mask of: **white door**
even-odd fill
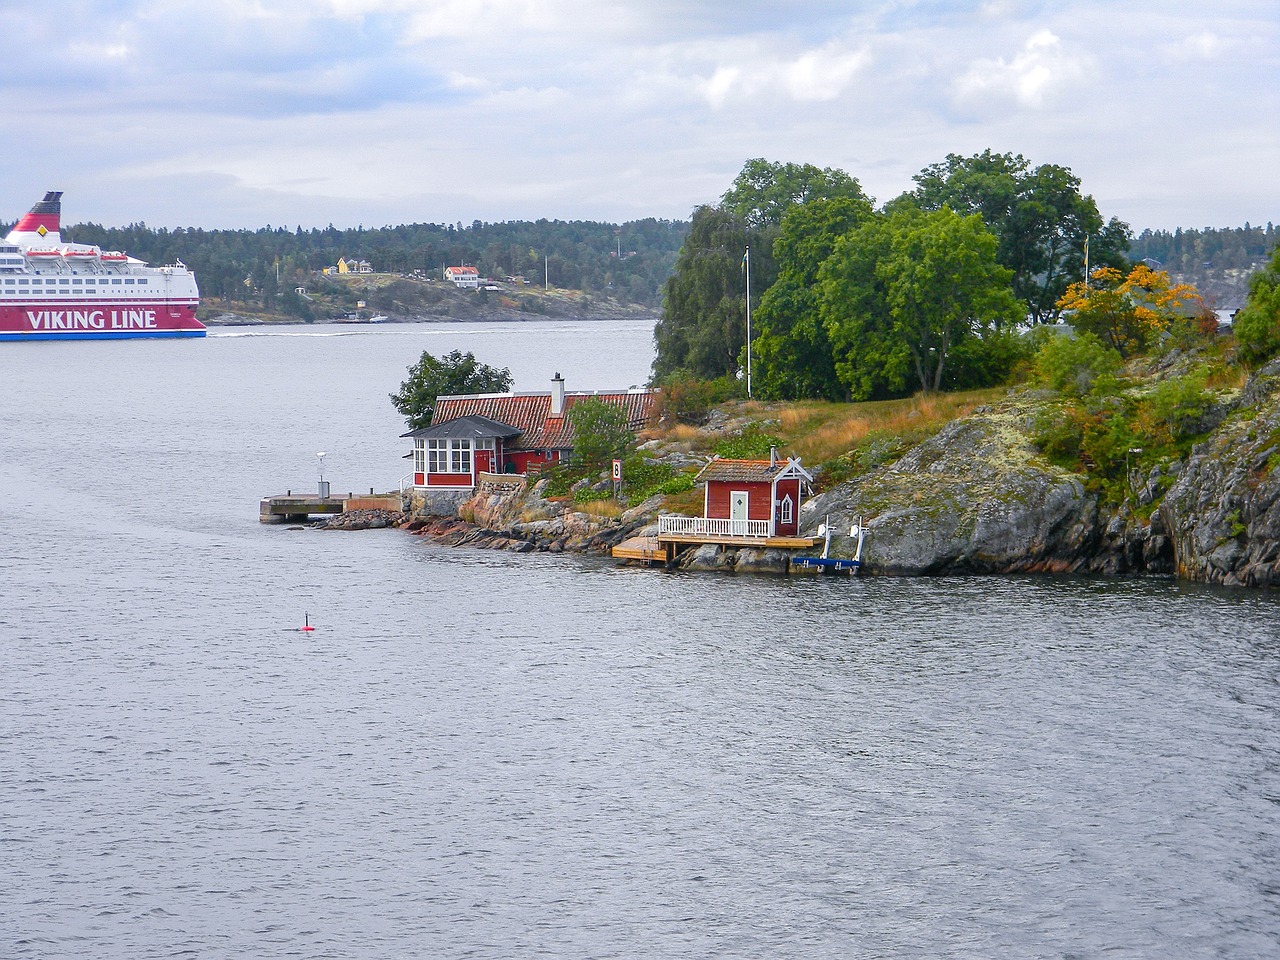
[[[732,491],[730,497],[730,534],[734,536],[747,536],[748,506],[748,491]]]

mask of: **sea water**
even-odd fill
[[[571,389],[611,389],[644,382],[652,355],[651,326],[638,322],[219,329],[202,341],[6,344],[0,352],[0,957],[656,957],[1273,957],[1280,954],[1280,657],[1275,594],[1191,586],[1166,579],[984,578],[759,579],[620,568],[601,558],[445,549],[399,531],[329,532],[258,524],[259,497],[315,489],[321,466],[335,493],[395,488],[408,470],[402,420],[387,399],[420,353],[463,349],[513,372],[517,389],[544,390],[558,371]]]

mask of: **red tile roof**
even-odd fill
[[[518,428],[522,434],[506,446],[508,450],[571,449],[573,445],[573,430],[567,415],[575,403],[591,397],[622,407],[627,415],[628,427],[635,432],[654,423],[656,391],[626,391],[602,393],[580,392],[565,392],[564,416],[551,418],[551,393],[490,394],[438,397],[433,415],[432,426],[464,416],[482,416]]]

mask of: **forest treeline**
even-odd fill
[[[1233,269],[1253,267],[1264,261],[1280,239],[1280,231],[1269,221],[1264,228],[1246,223],[1243,227],[1229,228],[1177,229],[1173,231],[1145,229],[1131,241],[1131,255],[1135,260],[1152,259],[1158,261],[1163,269],[1174,272],[1189,273],[1199,266],[1211,265],[1221,269]]]
[[[139,223],[116,229],[90,223],[64,228],[66,239],[122,251],[156,265],[180,259],[195,272],[203,296],[244,300],[252,299],[285,310],[297,299],[288,296],[296,286],[309,284],[314,273],[337,263],[339,258],[368,261],[376,272],[441,278],[444,265],[475,265],[483,276],[502,277],[520,275],[540,284],[548,277],[551,286],[616,298],[623,303],[656,306],[689,226],[687,222],[648,218],[617,225],[603,222],[547,220],[442,225],[423,223],[367,229],[263,227],[255,230],[153,229]]]

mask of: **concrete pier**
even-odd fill
[[[379,495],[354,495],[321,497],[317,495],[294,495],[290,492],[285,495],[266,497],[261,500],[259,520],[263,523],[305,523],[310,516],[327,514],[336,515],[355,510],[373,510],[378,509],[399,511],[402,507],[401,496],[397,493]]]

